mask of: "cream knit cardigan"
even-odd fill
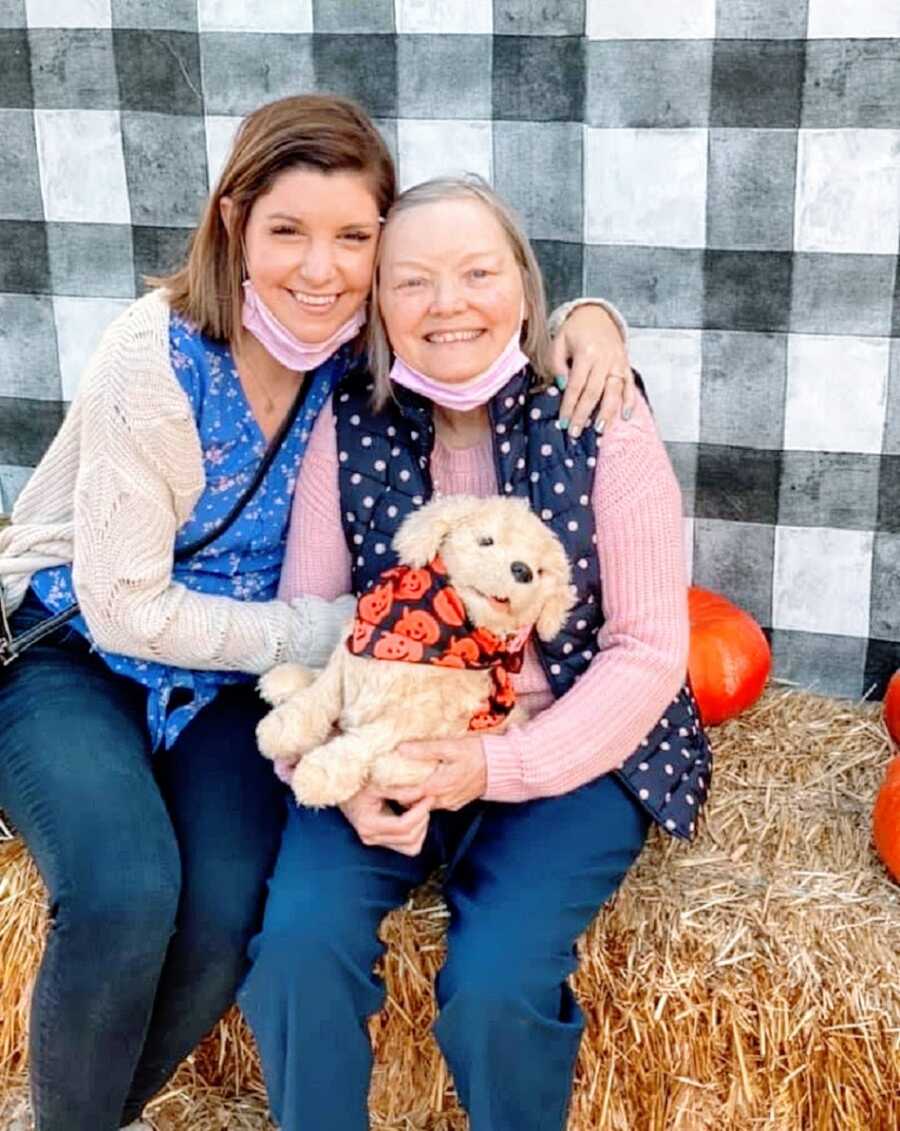
[[[280,601],[248,602],[195,592],[171,579],[175,533],[188,518],[205,485],[201,447],[190,403],[171,369],[169,357],[169,307],[163,292],[156,291],[137,301],[108,327],[88,366],[62,427],[16,502],[9,527],[0,529],[0,581],[9,611],[20,605],[33,571],[72,562],[74,584],[82,612],[99,649],[187,668],[261,673],[285,659],[318,666],[325,662],[352,602],[303,598],[290,605]]]

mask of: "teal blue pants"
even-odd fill
[[[283,1131],[364,1131],[368,1128],[367,1099],[372,1059],[365,1021],[383,1005],[383,985],[371,970],[383,947],[376,934],[381,919],[437,867],[445,866],[444,890],[451,913],[447,960],[436,981],[440,1012],[435,1031],[474,1131],[560,1131],[564,1126],[583,1020],[565,979],[575,970],[574,944],[605,900],[615,891],[644,844],[650,821],[616,778],[607,775],[567,795],[520,804],[475,803],[456,813],[435,813],[421,854],[413,859],[383,848],[364,847],[339,810],[290,810],[269,892],[263,926],[250,945],[251,968],[237,999],[258,1041],[273,1117]]]

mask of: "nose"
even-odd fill
[[[525,584],[530,583],[533,579],[533,573],[530,567],[526,563],[519,561],[515,561],[510,565],[511,572],[516,582]]]
[[[455,313],[462,309],[464,305],[460,292],[454,281],[448,280],[438,280],[435,285],[431,306],[433,313],[444,315]]]
[[[330,281],[334,273],[334,263],[333,250],[329,241],[313,241],[306,250],[299,268],[303,281],[313,285],[320,286]]]

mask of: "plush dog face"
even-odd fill
[[[526,500],[498,497],[483,500],[467,496],[451,496],[431,501],[407,518],[398,531],[393,543],[403,563],[419,569],[440,553],[446,567],[449,580],[463,601],[472,622],[504,637],[533,624],[542,640],[551,640],[562,628],[573,602],[570,565],[559,540],[531,510]]]

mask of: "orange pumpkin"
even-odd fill
[[[889,735],[896,746],[900,747],[900,669],[890,679],[884,699],[883,706],[884,719]]]
[[[761,695],[771,668],[771,651],[761,628],[750,615],[720,595],[699,587],[689,589],[690,643],[688,668],[691,685],[703,722],[709,725],[716,725],[739,714],[753,704]]]
[[[888,764],[885,778],[877,795],[873,812],[873,839],[879,855],[888,870],[896,880],[900,881],[900,755],[896,755]]]
[[[431,614],[424,610],[411,610],[407,609],[394,625],[394,631],[399,634],[428,645],[436,643],[440,636],[440,627],[437,621]]]
[[[421,643],[410,638],[393,632],[385,632],[377,641],[373,650],[374,657],[381,660],[419,662],[423,655],[423,647]]]

